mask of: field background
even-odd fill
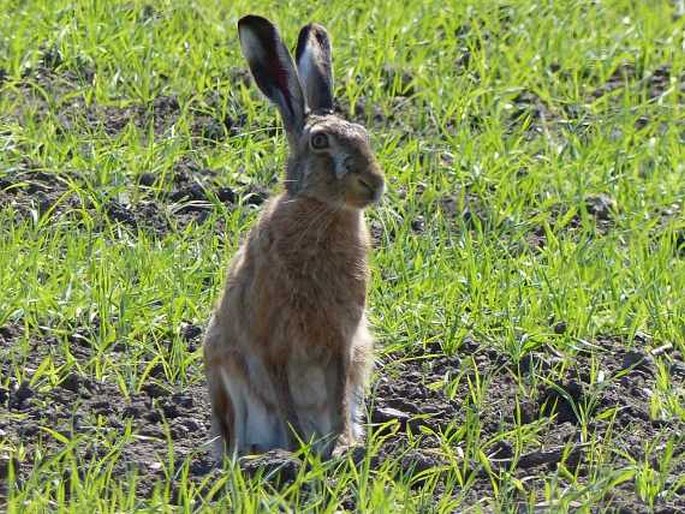
[[[556,1],[296,2],[88,2],[0,0],[0,506],[9,512],[90,511],[381,512],[682,512],[685,508],[685,115],[685,5],[666,1]],[[277,190],[287,149],[276,113],[251,85],[237,42],[236,21],[250,11],[272,18],[293,46],[300,26],[315,19],[327,26],[332,36],[338,110],[367,125],[390,188],[382,204],[368,213],[375,244],[369,312],[377,338],[378,364],[370,397],[367,447],[323,464],[308,454],[248,459],[238,468],[213,469],[205,447],[209,417],[201,360],[201,334],[222,285],[227,263],[267,198]]]

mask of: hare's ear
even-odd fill
[[[326,30],[323,26],[313,23],[303,27],[299,34],[296,52],[296,58],[299,75],[302,81],[308,106],[314,111],[322,109],[333,110],[332,79],[331,50],[330,39]]]
[[[286,130],[291,138],[299,134],[303,127],[306,107],[304,96],[297,72],[291,56],[284,44],[275,26],[265,18],[259,16],[249,15],[240,19],[238,23],[239,37],[242,51],[247,61],[252,74],[259,88],[273,103],[277,105],[282,115]]]

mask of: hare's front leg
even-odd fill
[[[333,451],[337,443],[341,441],[348,442],[352,437],[350,431],[352,426],[349,422],[350,402],[351,399],[348,393],[348,382],[347,378],[349,373],[351,361],[350,349],[344,348],[341,353],[330,362],[327,371],[328,417],[329,415],[330,434],[327,442],[326,455],[330,455]]]
[[[368,385],[373,365],[373,338],[368,329],[365,317],[364,316],[353,339],[351,350],[351,360],[347,376],[348,411],[346,414],[350,439],[346,443],[351,444],[360,439],[363,434],[361,424],[365,393]]]
[[[244,387],[242,383],[246,378],[240,374],[238,362],[231,355],[225,355],[206,360],[206,372],[212,409],[212,435],[214,439],[214,452],[217,460],[221,460],[225,452],[234,457],[244,445],[245,422],[246,412],[244,398]]]
[[[278,359],[270,360],[266,359],[265,368],[268,377],[269,375],[273,382],[273,388],[275,403],[273,411],[279,414],[286,434],[284,438],[288,441],[287,448],[294,450],[298,445],[298,438],[302,438],[304,434],[300,418],[297,407],[297,401],[293,395],[299,391],[292,389],[291,383],[290,366]]]
[[[288,365],[288,380],[301,430],[298,435],[306,442],[311,442],[315,451],[325,457],[330,456],[341,436],[346,440],[351,426],[348,422],[350,409],[347,391],[347,377],[350,364],[350,351],[336,350],[316,357],[301,360],[293,359]]]
[[[236,358],[229,354],[221,359],[218,365],[211,367],[208,374],[214,417],[214,433],[223,437],[224,443],[218,441],[217,452],[220,456],[224,448],[233,457],[247,454],[264,452],[276,448],[285,448],[288,443],[287,431],[279,410],[277,398],[272,394],[273,388],[267,377],[266,370],[258,357]]]

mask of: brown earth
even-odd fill
[[[139,200],[131,201],[128,196],[98,192],[77,172],[48,172],[38,169],[33,169],[30,163],[21,169],[11,171],[0,178],[0,209],[12,209],[16,221],[32,219],[54,222],[63,217],[83,226],[86,218],[92,222],[96,230],[101,230],[109,224],[119,224],[134,233],[141,229],[151,235],[162,236],[173,230],[181,230],[191,223],[205,223],[217,202],[229,207],[241,204],[259,206],[268,196],[265,189],[253,186],[240,186],[233,188],[221,184],[216,171],[202,167],[190,159],[181,159],[173,168],[171,178],[165,183],[149,172],[138,177]]]
[[[628,349],[620,338],[604,337],[581,346],[570,363],[549,347],[539,347],[516,363],[500,352],[467,339],[454,355],[445,355],[437,344],[409,354],[388,355],[379,367],[367,405],[372,429],[387,438],[377,454],[368,456],[374,469],[390,459],[399,462],[398,476],[409,477],[416,488],[423,484],[421,472],[438,466],[445,477],[450,465],[433,434],[453,434],[468,421],[478,420],[480,446],[492,471],[457,437],[451,440],[464,474],[473,480],[466,500],[476,502],[493,495],[493,484],[512,474],[526,484],[526,493],[540,496],[545,478],[552,473],[563,483],[565,475],[556,473],[562,466],[582,477],[591,472],[588,441],[611,438],[611,451],[601,465],[614,470],[630,466],[631,459],[659,469],[658,455],[668,437],[677,437],[672,466],[666,477],[666,487],[673,487],[685,471],[685,422],[672,419],[653,419],[648,410],[649,396],[656,387],[656,359],[663,360],[676,382],[685,380],[685,362],[679,352],[667,347],[656,349]],[[181,479],[164,475],[168,444],[172,444],[177,465],[189,461],[188,480],[199,483],[210,473],[217,473],[206,444],[209,426],[209,405],[203,382],[183,388],[165,382],[163,370],[156,368],[138,393],[125,397],[116,383],[102,382],[73,370],[58,384],[14,382],[0,392],[0,435],[15,444],[21,443],[27,452],[21,462],[15,461],[17,484],[21,488],[33,470],[65,448],[65,443],[39,427],[47,427],[76,442],[74,453],[85,470],[91,460],[103,457],[109,451],[102,439],[123,438],[129,423],[135,436],[127,439],[113,468],[117,476],[136,470],[140,496],[150,496],[155,486],[168,483],[173,494]],[[242,464],[246,474],[269,473],[275,485],[293,480],[302,463],[279,451],[244,460]],[[57,365],[63,364],[55,337],[47,331],[31,338],[23,369],[34,369],[50,354]],[[652,512],[636,494],[632,480],[618,486],[604,501],[607,506],[624,508],[623,512]],[[85,363],[94,355],[85,331],[77,328],[71,338],[70,352],[78,362]],[[6,357],[22,337],[23,330],[16,324],[0,328],[0,348]],[[658,500],[654,512],[678,512],[685,508],[685,493],[680,485],[679,495]],[[510,431],[518,424],[538,431],[535,439],[517,450]],[[198,349],[202,328],[188,324],[180,330],[191,352]],[[482,402],[472,399],[468,383],[482,382]],[[460,494],[444,482],[435,489],[436,494]],[[3,359],[1,374],[11,375],[10,359]],[[115,345],[111,357],[127,352],[124,345]],[[528,384],[531,394],[523,396],[521,384]],[[647,445],[657,449],[655,454],[645,455]],[[47,452],[40,456],[33,451],[40,446]],[[364,451],[357,448],[355,458],[363,458]],[[409,431],[418,442],[409,445]],[[564,323],[558,323],[557,332],[565,330]],[[353,494],[346,501],[354,508]],[[9,462],[3,461],[5,476]],[[523,504],[526,494],[517,499]]]
[[[477,419],[486,463],[461,445],[462,439],[455,435],[452,445],[465,476],[474,479],[466,498],[472,502],[493,496],[493,483],[501,485],[514,474],[535,497],[541,494],[545,478],[553,473],[564,486],[565,476],[559,469],[569,470],[582,478],[593,472],[587,441],[610,439],[613,450],[601,463],[608,469],[622,469],[637,460],[657,471],[660,463],[645,451],[649,445],[662,452],[665,439],[676,437],[673,465],[665,478],[667,487],[679,488],[674,496],[659,498],[653,509],[636,495],[633,480],[620,484],[601,504],[621,512],[685,512],[685,491],[678,481],[685,473],[685,423],[679,420],[654,418],[649,411],[650,395],[657,389],[657,361],[661,361],[676,382],[685,382],[685,362],[681,353],[669,348],[632,347],[620,338],[607,336],[579,346],[571,362],[546,345],[515,361],[499,351],[469,339],[452,355],[446,355],[439,346],[429,346],[411,354],[387,355],[377,371],[368,405],[368,423],[386,440],[377,454],[369,456],[375,469],[391,460],[400,462],[399,474],[410,478],[417,488],[423,483],[422,471],[438,467],[446,477],[449,465],[434,433],[452,434]],[[130,426],[135,437],[127,438],[115,463],[116,476],[136,470],[140,496],[150,496],[156,484],[169,483],[173,494],[181,479],[165,475],[163,463],[171,442],[177,463],[189,462],[188,479],[198,483],[216,470],[205,446],[209,425],[209,406],[203,382],[184,388],[165,382],[163,370],[154,369],[140,391],[124,397],[118,384],[72,371],[58,384],[10,381],[9,388],[0,389],[0,437],[25,447],[25,457],[12,462],[0,455],[0,497],[11,466],[16,469],[16,486],[23,487],[33,471],[63,450],[66,443],[40,426],[77,442],[74,451],[81,466],[107,454],[102,438],[122,439]],[[109,223],[158,235],[207,219],[213,203],[259,205],[266,197],[265,191],[251,187],[228,187],[215,180],[216,172],[187,159],[178,162],[166,184],[150,173],[137,178],[142,200],[134,202],[114,196],[93,200],[76,193],[72,184],[85,185],[83,177],[77,172],[55,173],[28,162],[0,176],[0,210],[12,209],[22,219],[91,216],[97,228]],[[60,55],[46,51],[42,64],[12,87],[38,119],[55,114],[61,130],[70,131],[85,126],[114,136],[131,123],[140,128],[151,126],[158,137],[182,116],[182,106],[174,95],[161,96],[146,104],[92,105],[72,93],[92,80],[92,69],[60,70]],[[569,119],[582,119],[586,110],[562,112],[531,91],[522,91],[513,99],[512,126],[526,123],[530,132],[543,133]],[[219,141],[241,130],[246,118],[238,109],[223,117],[213,115],[222,100],[208,96],[192,108],[191,135],[209,143]],[[626,64],[588,95],[588,102],[601,101],[635,81],[649,101],[666,93],[671,75],[667,65],[641,75]],[[248,475],[272,470],[275,482],[292,480],[302,464],[291,456],[276,452],[241,462]],[[480,198],[467,194],[463,201],[447,196],[440,205],[448,215],[462,218],[467,228],[487,225],[493,218]],[[47,330],[32,334],[23,367],[31,374],[47,355],[60,356],[59,341]],[[386,91],[396,98],[398,111],[408,106],[416,87],[412,74],[388,67],[383,70]],[[617,207],[611,198],[601,194],[584,200],[584,208],[601,231],[610,228]],[[0,373],[12,376],[10,355],[24,334],[19,323],[0,327]],[[380,124],[402,122],[361,99],[354,107],[339,104],[337,109]],[[74,327],[69,351],[81,366],[95,356],[84,328]],[[519,449],[509,436],[518,424],[536,432],[536,438]],[[203,329],[190,324],[182,329],[189,351],[197,350]],[[468,383],[482,380],[482,400],[472,399]],[[545,245],[543,227],[532,231],[530,244]],[[424,218],[412,219],[412,230],[419,235],[425,231]],[[443,481],[436,494],[460,494]],[[457,66],[468,67],[468,49],[459,56]],[[113,345],[111,359],[127,351],[124,345]],[[553,226],[567,209],[561,207],[551,215]],[[582,223],[579,214],[566,223],[572,228]],[[38,89],[45,89],[54,102],[50,106]],[[351,493],[344,508],[355,509],[354,497]],[[558,334],[567,330],[561,321],[553,328]],[[0,87],[7,86],[7,77],[0,71]],[[9,113],[20,122],[26,112]],[[684,78],[680,77],[678,93],[682,99]],[[364,450],[355,450],[355,458],[364,458]],[[246,80],[238,69],[234,80]],[[37,455],[39,446],[48,454]]]

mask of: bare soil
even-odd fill
[[[516,363],[498,351],[468,339],[454,355],[445,355],[438,344],[421,349],[412,354],[388,355],[379,367],[367,405],[370,426],[387,437],[379,452],[369,457],[374,468],[391,459],[400,461],[399,474],[412,479],[417,488],[422,485],[421,471],[438,466],[447,472],[448,463],[433,434],[455,432],[470,416],[479,418],[482,448],[493,470],[512,473],[526,484],[527,492],[541,494],[544,478],[562,466],[582,476],[590,471],[586,466],[588,445],[582,442],[581,416],[588,418],[589,439],[611,437],[612,450],[603,464],[615,470],[629,465],[631,458],[659,469],[659,462],[645,457],[646,446],[662,448],[667,436],[685,435],[685,422],[669,419],[653,419],[648,410],[650,392],[655,389],[656,358],[665,360],[673,376],[685,379],[685,362],[680,352],[668,350],[627,349],[624,340],[608,336],[582,346],[573,361],[567,362],[550,347],[541,347]],[[164,475],[169,443],[173,446],[178,467],[187,458],[190,463],[188,479],[199,483],[210,473],[218,473],[208,449],[209,405],[203,382],[183,389],[165,382],[162,370],[154,370],[139,392],[124,397],[117,384],[72,372],[59,384],[13,382],[9,389],[0,389],[0,435],[26,447],[26,459],[13,463],[20,487],[34,468],[48,461],[66,447],[63,442],[40,427],[47,427],[76,442],[75,453],[86,470],[89,460],[103,456],[110,450],[102,444],[103,433],[112,440],[124,438],[129,426],[134,437],[128,437],[114,466],[117,477],[134,470],[140,477],[138,494],[148,497],[159,484],[169,484],[173,493],[181,479]],[[242,461],[245,473],[270,476],[276,486],[293,480],[302,463],[281,451]],[[468,496],[474,502],[493,494],[493,484],[483,464],[464,447],[462,468],[474,480]],[[30,351],[26,352],[25,370],[35,369],[48,354],[60,365],[57,339],[48,332],[29,340]],[[623,508],[623,512],[652,512],[636,494],[631,481],[616,488],[605,504]],[[495,436],[509,432],[518,423],[538,429],[537,443],[516,451],[516,441]],[[75,329],[69,349],[78,362],[85,363],[94,355],[83,330]],[[23,335],[18,324],[0,328],[0,351],[8,357]],[[673,485],[685,472],[685,441],[681,437],[667,483]],[[685,490],[679,496],[656,503],[655,512],[679,512],[685,510]],[[198,348],[203,329],[187,324],[182,330],[191,351]],[[468,381],[482,380],[482,402],[474,402],[469,393]],[[520,394],[520,383],[537,384],[527,398]],[[3,358],[1,373],[10,374],[10,359]],[[459,494],[443,485],[435,490],[441,494]],[[115,345],[111,357],[127,351],[124,345]],[[444,386],[449,380],[458,385],[447,394]],[[407,444],[410,431],[419,443]],[[34,453],[39,443],[48,453]],[[564,377],[560,380],[546,381],[546,376]],[[364,455],[364,449],[356,449],[358,459]],[[348,508],[354,507],[354,498],[350,495]],[[555,331],[566,330],[561,321]]]
[[[587,440],[611,438],[604,464],[611,469],[626,467],[633,459],[659,470],[659,462],[646,457],[647,446],[661,450],[668,436],[679,436],[666,486],[673,485],[685,474],[685,423],[679,420],[654,418],[649,411],[650,395],[657,387],[657,359],[669,367],[672,376],[685,382],[685,361],[679,351],[649,348],[649,342],[630,348],[622,338],[609,336],[579,345],[571,362],[549,346],[541,346],[516,362],[500,351],[467,339],[455,353],[447,356],[439,345],[424,347],[410,354],[387,355],[378,368],[368,402],[368,424],[388,437],[378,453],[371,456],[373,467],[399,458],[401,475],[412,477],[419,488],[422,470],[450,466],[432,433],[453,433],[469,419],[477,418],[488,466],[496,472],[513,473],[532,494],[541,495],[545,477],[563,467],[582,477],[590,473]],[[60,453],[66,444],[41,426],[76,441],[75,454],[85,469],[90,461],[108,453],[101,437],[125,441],[115,465],[116,477],[134,470],[140,475],[138,494],[148,497],[159,483],[169,483],[173,492],[181,478],[166,476],[163,466],[171,443],[177,462],[190,461],[188,479],[196,482],[217,471],[206,448],[209,425],[209,405],[203,382],[184,388],[165,382],[163,370],[154,370],[140,390],[126,397],[117,384],[72,371],[60,384],[15,382],[0,391],[0,437],[24,446],[26,453],[21,461],[9,462],[0,455],[0,485],[5,483],[11,464],[16,470],[17,485],[22,488],[32,471]],[[18,216],[51,222],[62,216],[93,218],[97,228],[112,222],[133,232],[142,230],[157,236],[207,219],[213,203],[260,205],[268,193],[255,187],[228,187],[215,180],[216,173],[188,159],[177,163],[170,178],[164,184],[153,174],[141,174],[134,186],[142,199],[134,203],[119,195],[90,201],[72,186],[86,183],[78,172],[56,173],[40,170],[30,161],[0,177],[0,209],[12,208]],[[93,78],[89,68],[59,72],[60,55],[46,51],[42,65],[11,88],[31,105],[35,117],[56,116],[63,131],[75,130],[83,117],[91,129],[101,129],[110,136],[119,133],[131,122],[139,127],[151,126],[158,137],[177,121],[183,109],[174,96],[163,96],[146,105],[88,105],[72,92]],[[212,113],[219,100],[209,97],[194,107],[191,134],[211,144],[240,130],[246,119],[238,110],[219,120]],[[636,76],[648,99],[658,98],[668,87],[671,72],[666,66],[638,76],[633,66],[625,65],[589,95],[589,101],[596,101],[625,87]],[[542,133],[565,116],[531,91],[522,91],[514,100],[513,125],[527,123],[531,132]],[[653,509],[635,494],[632,480],[617,487],[603,502],[624,512],[685,512],[685,490],[681,487],[676,497],[659,499]],[[292,480],[302,463],[285,453],[275,452],[241,462],[246,474],[267,473],[276,483]],[[485,226],[493,220],[483,200],[469,193],[464,198],[446,197],[439,206],[450,216],[462,218],[466,227]],[[22,351],[24,370],[36,369],[48,354],[59,364],[65,364],[59,340],[47,329],[28,340],[30,351]],[[493,494],[493,482],[482,461],[463,447],[463,471],[474,480],[468,494],[474,502]],[[10,375],[14,351],[25,338],[19,323],[0,327],[0,373]],[[608,230],[618,209],[612,199],[602,194],[584,200],[584,209],[601,231]],[[390,68],[383,70],[387,86],[403,109],[416,91],[411,74]],[[84,327],[76,326],[70,336],[70,353],[81,367],[95,357]],[[361,100],[357,106],[337,106],[380,123],[394,123],[393,118]],[[507,434],[519,423],[537,431],[536,443],[519,449]],[[182,328],[190,351],[198,349],[203,327],[189,325]],[[531,232],[530,245],[544,247],[546,235],[542,227]],[[482,380],[482,399],[473,399],[469,393],[468,381]],[[412,231],[421,235],[425,227],[422,216],[412,220]],[[107,349],[112,359],[128,351],[124,344]],[[550,223],[557,230],[556,222],[568,208],[561,205]],[[565,222],[570,229],[581,225],[580,214]],[[678,231],[678,249],[685,253],[685,237]],[[468,58],[465,50],[457,65],[468,68]],[[558,320],[553,331],[563,334],[566,324]],[[440,494],[460,494],[443,484]],[[36,92],[45,88],[53,104]],[[0,69],[0,88],[8,85]],[[245,80],[245,75],[235,71],[235,81]],[[20,122],[25,112],[11,113]],[[35,452],[39,446],[48,449],[44,455]],[[523,396],[523,385],[534,392]],[[354,456],[361,458],[365,451],[357,449]],[[355,508],[352,495],[346,508]],[[418,437],[412,448],[407,441]],[[557,474],[563,487],[564,474]]]
[[[266,189],[253,186],[241,186],[234,188],[222,185],[218,179],[218,172],[201,166],[189,159],[183,159],[175,165],[171,178],[164,182],[155,175],[146,173],[138,177],[138,194],[93,193],[93,185],[87,183],[79,172],[48,172],[32,168],[31,164],[0,177],[0,208],[11,208],[17,221],[32,219],[43,221],[55,222],[64,217],[85,226],[87,219],[91,221],[95,230],[101,230],[108,225],[117,224],[133,233],[141,230],[152,236],[163,236],[173,230],[182,230],[191,223],[201,224],[208,220],[215,203],[221,203],[230,208],[239,204],[257,206],[262,204],[268,196]]]

